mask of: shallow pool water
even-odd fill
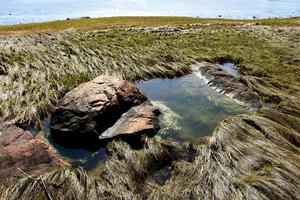
[[[247,109],[228,97],[220,94],[205,84],[201,78],[195,74],[191,74],[182,77],[170,79],[154,79],[138,83],[138,87],[144,91],[153,104],[159,108],[162,113],[160,117],[160,122],[161,128],[158,134],[165,138],[181,142],[188,142],[196,143],[204,136],[210,135],[219,122],[227,116],[250,112]],[[70,149],[63,147],[52,140],[49,127],[50,117],[42,120],[42,130],[38,130],[33,127],[27,129],[38,137],[48,141],[56,150],[56,151],[75,167],[81,167],[88,171],[92,171],[98,166],[104,163],[107,155],[105,146],[101,146],[95,153],[84,149]]]
[[[57,152],[73,166],[76,167],[81,167],[88,171],[93,169],[97,166],[105,161],[106,157],[106,149],[104,146],[99,148],[96,152],[94,152],[84,149],[72,149],[66,148],[58,144],[52,140],[51,133],[49,127],[50,121],[50,117],[43,120],[42,121],[42,129],[38,130],[34,127],[30,127],[28,130],[34,134],[35,136],[44,140],[45,140],[52,145]]]
[[[239,104],[232,99],[219,93],[215,90],[206,85],[204,81],[200,77],[195,74],[191,74],[182,77],[170,79],[153,79],[148,81],[142,82],[138,84],[139,88],[143,90],[154,105],[155,105],[161,110],[162,114],[160,117],[161,129],[158,133],[165,138],[166,138],[181,142],[187,141],[197,143],[203,136],[207,136],[211,134],[218,123],[226,117],[249,112],[247,108]]]

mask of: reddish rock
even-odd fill
[[[4,130],[0,136],[0,183],[8,183],[25,176],[19,169],[31,175],[38,175],[47,171],[54,168],[65,167],[69,165],[59,158],[54,152],[53,148],[43,141],[35,138],[33,136],[30,132],[22,130],[23,129],[13,126]]]

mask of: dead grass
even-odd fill
[[[299,19],[258,20],[228,23],[221,20],[211,20],[207,26],[205,19],[173,18],[136,18],[109,18],[56,22],[6,27],[1,27],[2,31],[28,31],[32,33],[13,37],[7,36],[0,36],[0,62],[7,70],[7,75],[1,75],[0,84],[1,125],[12,123],[37,122],[43,116],[49,114],[60,96],[80,83],[103,73],[115,74],[129,80],[145,79],[160,76],[172,76],[190,72],[189,65],[196,61],[208,60],[215,61],[224,58],[229,58],[237,64],[242,72],[249,76],[249,81],[255,79],[252,86],[266,98],[281,97],[276,110],[262,109],[257,114],[232,117],[223,121],[216,129],[206,143],[192,147],[196,152],[196,156],[191,162],[186,159],[186,149],[158,138],[147,138],[143,149],[134,149],[124,142],[115,140],[108,148],[109,156],[104,168],[92,173],[92,178],[80,170],[57,170],[41,176],[50,192],[51,198],[80,199],[110,198],[121,199],[260,199],[300,199],[300,167],[299,100],[299,30],[297,26]],[[2,194],[2,199],[45,199],[46,195],[41,184],[33,179],[25,178]],[[127,20],[130,26],[153,26],[164,25],[175,26],[182,30],[177,32],[168,29],[124,30],[128,25],[121,20]],[[162,184],[158,184],[155,176],[164,166],[171,167],[172,177]],[[64,29],[68,27],[80,28],[76,31],[53,31],[41,34],[31,32],[53,29]],[[112,31],[97,30],[113,27]],[[264,25],[248,24],[259,22]],[[90,24],[89,31],[85,29]]]

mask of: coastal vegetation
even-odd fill
[[[180,144],[163,139],[158,136],[142,138],[141,145],[137,148],[121,140],[114,140],[108,144],[105,164],[88,173],[81,169],[60,168],[38,176],[26,176],[18,182],[11,185],[1,185],[2,199],[55,199],[59,198],[72,199],[90,199],[110,197],[116,199],[299,199],[300,193],[300,156],[299,152],[300,140],[300,18],[284,19],[240,20],[208,19],[177,17],[115,17],[109,18],[70,20],[0,27],[0,129],[13,124],[26,128],[33,124],[39,129],[41,119],[51,114],[62,96],[80,84],[103,74],[114,75],[133,82],[158,77],[173,77],[192,73],[192,66],[204,62],[213,64],[228,61],[235,63],[242,77],[232,77],[215,68],[215,73],[223,78],[230,77],[229,81],[239,84],[257,94],[260,105],[254,113],[230,117],[220,122],[210,137],[203,138],[196,144]]]
[[[4,71],[0,81],[1,87],[0,96],[1,100],[0,104],[2,117],[0,121],[2,125],[6,122],[22,123],[39,122],[40,116],[47,116],[61,95],[70,90],[80,83],[91,79],[100,74],[115,74],[131,81],[156,77],[174,76],[191,72],[190,65],[195,62],[208,61],[214,62],[224,59],[229,59],[236,63],[244,74],[260,77],[272,86],[292,95],[299,95],[300,88],[299,63],[299,27],[296,26],[300,19],[281,19],[245,21],[219,20],[205,20],[194,18],[151,18],[119,18],[89,19],[42,23],[43,29],[38,28],[42,24],[22,25],[0,27],[2,32],[10,34],[16,33],[20,35],[14,37],[6,35],[0,37],[1,42],[0,46],[1,52],[0,61]],[[74,26],[72,30],[49,31],[53,23],[63,24],[60,29]],[[35,28],[46,32],[37,33],[31,31]],[[165,25],[157,28],[148,26]],[[87,27],[91,30],[85,30],[79,27]],[[290,23],[284,26],[281,25],[286,21]],[[271,24],[272,26],[263,25],[259,23]],[[96,25],[91,27],[91,21]],[[100,26],[96,24],[99,19]],[[107,30],[107,24],[111,24]],[[115,25],[118,23],[123,26]],[[202,23],[194,23],[198,21]]]
[[[267,19],[245,20],[218,19],[211,19],[188,17],[108,17],[104,18],[88,18],[69,20],[61,20],[49,22],[13,25],[1,26],[0,31],[3,34],[16,34],[24,32],[39,32],[43,31],[64,30],[71,28],[74,29],[87,30],[104,29],[111,28],[134,27],[138,26],[151,27],[166,25],[174,25],[172,26],[194,23],[205,23],[229,25],[232,24],[257,23],[262,25],[279,26],[298,26],[300,23],[299,17],[290,18],[274,19]]]

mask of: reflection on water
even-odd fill
[[[34,22],[54,20],[86,16],[96,17],[101,16],[162,16],[166,15],[171,16],[194,16],[215,18],[221,16],[224,18],[251,18],[254,16],[261,18],[272,17],[287,17],[300,15],[300,0],[253,0],[249,1],[243,0],[176,0],[169,1],[161,0],[0,0],[0,24],[10,24]]]
[[[50,121],[50,117],[45,119],[42,122],[42,130],[38,131],[36,128],[32,127],[31,126],[28,130],[32,132],[35,136],[43,139],[50,143],[56,150],[59,154],[65,158],[70,163],[75,167],[82,167],[88,171],[94,168],[98,165],[104,162],[106,158],[106,150],[104,147],[100,147],[96,152],[92,152],[84,149],[70,149],[63,147],[52,140],[50,131],[49,127]]]
[[[155,79],[143,82],[138,85],[143,90],[149,98],[153,104],[160,108],[162,112],[161,119],[161,127],[160,134],[164,137],[173,139],[181,142],[185,141],[196,142],[200,140],[200,137],[210,135],[219,122],[226,117],[249,112],[246,108],[238,104],[230,98],[218,93],[203,82],[199,77],[194,74],[190,74],[183,77],[171,79]]]
[[[240,75],[240,74],[237,69],[234,63],[230,62],[226,62],[219,64],[220,67],[226,71],[227,71],[228,74],[230,74],[235,77],[239,77]]]

